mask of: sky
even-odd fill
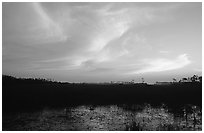
[[[4,3],[2,5],[2,73],[8,75],[19,77],[27,77],[50,78],[58,81],[79,82],[98,82],[121,81],[129,81],[133,79],[137,82],[141,82],[143,77],[145,82],[152,83],[159,81],[172,81],[172,78],[179,78],[192,76],[195,74],[202,75],[202,2],[197,2],[193,3],[181,2],[161,3],[157,2],[151,3],[132,2],[126,3],[112,2],[82,3],[84,2],[73,3],[69,2],[65,3]]]

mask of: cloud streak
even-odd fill
[[[144,68],[133,72],[130,74],[141,74],[149,72],[159,72],[173,70],[177,69],[182,68],[187,65],[191,63],[191,61],[189,60],[187,55],[185,54],[181,54],[183,55],[179,55],[176,59],[172,60],[166,59],[155,59],[151,60],[147,59],[144,61],[144,64],[148,64]]]
[[[37,27],[36,27],[32,29],[41,33],[39,37],[38,35],[40,43],[42,44],[42,42],[46,43],[55,42],[66,41],[67,37],[63,32],[63,30],[61,26],[56,22],[52,20],[43,8],[40,3],[33,3],[33,7],[34,9],[39,15],[41,22],[41,24]]]

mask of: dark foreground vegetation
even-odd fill
[[[202,90],[202,82],[186,82],[174,83],[166,85],[149,85],[144,83],[140,84],[78,84],[54,82],[41,79],[19,79],[9,76],[3,76],[2,89],[2,97],[3,122],[2,129],[5,130],[201,130],[201,124]]]

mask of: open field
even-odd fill
[[[37,131],[41,130],[46,131],[48,130],[63,131],[75,130],[90,131],[96,130],[97,131],[103,130],[107,131],[117,130],[121,131],[126,130],[188,130],[202,130],[202,83],[177,83],[169,85],[128,84],[112,84],[108,85],[102,84],[75,84],[54,82],[41,80],[25,79],[18,79],[10,77],[3,77],[3,83],[2,120],[2,128],[4,131],[11,130],[19,131],[24,130],[28,130]],[[67,113],[64,110],[66,107]]]

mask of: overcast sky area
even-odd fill
[[[149,83],[153,83],[157,81],[172,81],[172,78],[178,78],[193,76],[194,74],[201,75],[202,71],[202,3],[134,3],[69,3],[3,3],[2,10],[2,73],[8,75],[20,77],[31,77],[50,78],[58,81],[79,82],[94,82],[117,81],[129,81],[134,78],[136,82],[141,82],[142,77]]]

